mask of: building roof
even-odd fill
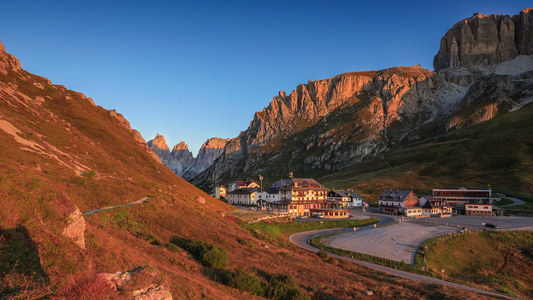
[[[432,190],[468,190],[485,191],[491,191],[491,188],[467,188],[462,187],[458,188],[436,188]]]
[[[291,180],[289,179],[283,179],[279,180],[272,184],[272,188],[279,188],[283,186],[289,185],[291,182]]]
[[[285,181],[285,185],[281,186],[278,190],[314,190],[326,191],[330,190],[326,188],[315,180],[310,178],[294,178],[287,181],[289,182]]]
[[[259,189],[257,188],[240,188],[228,193],[228,195],[233,194],[237,194],[250,195],[256,192],[258,192]]]
[[[397,190],[390,189],[383,191],[381,195],[378,198],[378,200],[395,201],[397,201],[404,202],[409,194],[414,193],[412,190]]]
[[[430,195],[423,195],[420,199],[424,198],[425,199],[428,201],[434,202],[437,201],[443,201]]]
[[[263,192],[265,192],[269,194],[277,194],[279,193],[277,189],[273,188],[265,187],[263,187]]]
[[[334,191],[330,191],[330,193],[334,193],[341,197],[362,198],[364,197],[359,194],[350,190],[332,190]]]

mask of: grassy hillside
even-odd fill
[[[412,144],[404,145],[384,154],[364,161],[342,171],[319,178],[320,182],[328,186],[343,187],[352,187],[366,196],[368,200],[376,200],[378,195],[386,188],[413,189],[419,194],[430,193],[432,188],[441,187],[485,187],[490,184],[492,190],[533,202],[533,121],[533,108],[528,108],[499,116],[489,121],[477,124],[447,133],[446,135]]]
[[[427,299],[447,297],[467,299],[475,294],[399,279],[350,264],[324,262],[317,256],[287,243],[273,243],[241,224],[239,220],[227,214],[233,209],[226,204],[210,197],[174,174],[154,159],[144,142],[135,140],[134,134],[120,116],[92,104],[85,96],[13,67],[13,59],[0,52],[0,140],[0,270],[0,298],[15,297],[39,299],[43,297],[64,296],[78,299],[73,294],[76,287],[94,291],[98,286],[93,275],[104,272],[122,272],[147,264],[161,273],[162,281],[176,299],[214,299],[271,297],[284,295],[282,291],[302,295],[299,290],[315,299],[361,298],[368,288],[381,298],[399,298]],[[153,196],[148,203],[85,215],[85,250],[79,247],[62,233],[73,220],[69,215],[78,208],[82,211],[135,201],[148,195]],[[227,261],[222,268],[204,264],[205,257],[191,250],[194,243],[220,249],[219,253],[227,253]],[[267,286],[264,295],[243,287],[241,283],[249,280]],[[116,297],[130,298],[131,294],[124,292],[115,293]]]
[[[445,275],[460,281],[473,283],[484,288],[491,288],[501,292],[508,293],[531,299],[533,295],[533,232],[500,232],[486,231],[484,232],[471,232],[461,235],[456,235],[451,238],[443,240],[429,247],[426,252],[425,261],[428,267],[437,273],[445,271]]]

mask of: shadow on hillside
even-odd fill
[[[32,239],[28,230],[23,226],[19,225],[12,229],[4,229],[0,230],[0,276],[7,274],[21,274],[33,278],[34,280],[47,281],[48,279],[41,265],[38,248],[37,244]]]

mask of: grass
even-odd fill
[[[529,121],[533,116],[533,107],[500,116],[492,120],[454,131],[439,137],[399,147],[383,155],[367,159],[342,171],[318,178],[319,181],[327,186],[349,186],[363,194],[368,200],[376,199],[385,188],[412,188],[419,194],[429,191],[434,188],[444,186],[484,187],[489,184],[494,192],[500,192],[533,203],[533,146],[533,123]],[[524,205],[522,209],[531,209],[530,205]]]
[[[508,198],[504,197],[502,197],[500,201],[493,202],[493,205],[498,206],[500,206],[512,204],[514,203],[514,201]]]
[[[455,235],[448,239],[429,242],[425,251],[425,262],[429,269],[436,273],[444,269],[446,277],[462,282],[466,282],[485,289],[489,288],[502,292],[517,296],[529,298],[533,297],[533,253],[533,232],[525,231],[512,232],[476,231],[470,231],[465,234]]]
[[[292,218],[276,219],[249,224],[243,222],[242,226],[257,236],[262,237],[273,242],[281,240],[285,240],[284,238],[291,234],[300,232],[325,229],[337,228],[354,227],[370,225],[378,222],[377,218],[371,217],[373,218],[358,220],[331,220],[317,221],[295,222]]]

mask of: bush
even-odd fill
[[[202,264],[203,264],[208,267],[213,268],[223,268],[227,261],[227,251],[223,248],[218,246],[214,246],[213,248],[204,253],[200,260]]]
[[[279,300],[306,300],[311,299],[309,295],[302,291],[299,287],[298,283],[292,276],[288,275],[280,274],[276,274],[271,277],[269,281],[270,287],[268,290],[267,295],[268,298]]]
[[[223,248],[218,246],[214,246],[206,242],[198,240],[194,240],[184,244],[184,247],[188,252],[205,266],[212,268],[222,268],[226,264],[227,260],[227,251]]]
[[[261,298],[264,294],[264,288],[261,280],[253,275],[239,269],[237,272],[227,271],[224,273],[223,283],[230,287],[232,287],[244,291],[248,292],[254,295],[261,296]]]
[[[326,251],[322,249],[322,250],[319,251],[317,255],[322,259],[326,261],[330,260],[330,258],[331,258],[327,252],[328,251]]]

